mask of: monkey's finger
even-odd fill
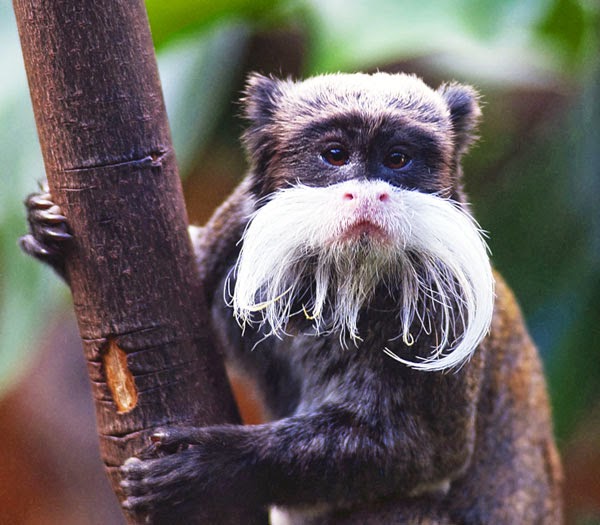
[[[42,236],[48,239],[53,242],[62,242],[67,241],[73,238],[72,235],[65,231],[57,228],[48,227],[40,230]]]
[[[146,495],[149,491],[149,486],[146,484],[145,479],[124,479],[120,482],[120,486],[126,496],[131,497],[138,497]]]
[[[62,222],[66,222],[66,217],[62,213],[61,207],[54,205],[46,210],[38,212],[41,218],[42,218],[47,222],[58,223]]]
[[[64,224],[66,225],[67,219],[62,213],[61,208],[53,204],[50,208],[46,209],[29,208],[28,219],[30,223]]]
[[[38,241],[33,235],[27,234],[19,239],[19,245],[24,252],[36,258],[43,260],[49,259],[55,255],[53,251],[43,244]]]
[[[171,428],[157,428],[150,437],[152,445],[158,449],[174,453],[185,449],[192,444],[202,444],[204,435],[199,429],[192,427],[175,427]]]
[[[135,497],[137,496],[128,496],[121,504],[123,508],[129,511],[136,512],[147,510],[153,507],[154,503],[151,497],[147,496]]]
[[[46,209],[50,208],[55,205],[50,194],[48,193],[31,193],[25,200],[25,205],[29,208],[42,209]]]
[[[123,464],[120,469],[121,473],[123,477],[123,483],[128,480],[139,480],[143,478],[146,474],[145,462],[136,457],[129,457]]]
[[[52,244],[59,243],[72,239],[72,235],[68,231],[66,217],[60,214],[51,212],[52,208],[48,210],[36,210],[30,211],[28,218],[30,227],[31,234],[42,243]]]

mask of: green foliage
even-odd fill
[[[217,1],[205,0],[171,0],[167,2],[159,0],[146,0],[146,5],[155,44],[159,48],[171,39],[189,32],[195,32],[200,28],[204,28],[208,25],[232,20],[250,22],[274,18],[281,3],[279,0],[221,0]]]
[[[500,82],[515,81],[523,72],[523,68],[535,65],[535,70],[543,69],[546,60],[543,55],[527,45],[532,36],[533,23],[543,14],[544,5],[540,2],[458,0],[454,2],[409,0],[402,2],[394,0],[376,0],[368,2],[354,2],[310,0],[314,59],[310,69],[315,72],[371,68],[400,60],[426,56],[445,69],[461,70],[472,78],[492,79]]]
[[[578,65],[583,57],[588,51],[585,49],[588,19],[584,5],[579,0],[555,0],[538,26],[538,31],[541,36],[553,44],[554,50],[562,59],[564,64]]]

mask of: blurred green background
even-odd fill
[[[545,363],[554,409],[556,434],[566,463],[568,523],[600,524],[600,138],[600,3],[596,0],[404,0],[343,1],[339,0],[146,0],[170,119],[191,220],[202,223],[246,169],[238,138],[243,126],[236,101],[249,70],[299,77],[331,71],[385,70],[415,72],[433,86],[451,78],[477,86],[484,99],[484,118],[480,140],[465,161],[466,186],[478,220],[489,233],[494,263],[516,292]],[[18,253],[17,238],[26,231],[22,201],[44,175],[12,9],[8,1],[0,0],[0,339],[0,432],[5,436],[0,468],[0,523],[120,523],[118,512],[93,509],[94,503],[78,495],[73,481],[82,478],[83,459],[66,460],[59,455],[76,435],[82,454],[89,452],[95,459],[88,468],[98,470],[90,405],[67,290],[49,270]],[[14,490],[34,493],[44,486],[50,502],[47,506],[14,496]]]

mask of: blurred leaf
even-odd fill
[[[348,70],[367,67],[434,51],[440,38],[455,35],[460,38],[456,26],[459,21],[455,15],[452,4],[442,3],[438,6],[425,2],[414,1],[398,2],[391,0],[374,0],[370,2],[346,2],[342,0],[332,0],[325,2],[314,0],[306,0],[311,10],[311,35],[313,42],[313,57],[312,72],[325,71]],[[430,34],[424,39],[424,23],[428,24]]]
[[[189,170],[192,162],[205,145],[207,139],[214,130],[234,95],[232,91],[244,53],[249,31],[243,24],[227,23],[218,25],[209,31],[180,39],[165,47],[158,57],[159,70],[176,153],[181,174],[185,176]]]
[[[583,42],[588,42],[588,32],[598,21],[597,13],[591,9],[583,9],[579,0],[530,0],[526,2],[515,0],[499,2],[492,0],[458,0],[454,2],[410,0],[376,0],[358,2],[305,0],[309,12],[312,53],[311,73],[368,69],[417,57],[432,68],[478,81],[504,85],[541,85],[554,83],[567,72],[566,66],[580,66],[585,57],[579,52]]]
[[[256,20],[270,18],[277,12],[277,8],[284,3],[280,0],[221,0],[217,1],[205,0],[171,0],[167,2],[160,0],[146,0],[146,6],[152,30],[153,39],[156,47],[159,48],[172,38],[195,30],[217,20]]]
[[[384,64],[412,57],[443,53],[461,56],[485,55],[490,63],[503,65],[509,62],[504,55],[520,63],[525,60],[538,60],[537,55],[531,55],[523,46],[523,32],[537,15],[540,6],[535,2],[528,2],[525,6],[515,0],[505,2],[465,0],[454,2],[437,2],[382,0],[349,3],[339,0],[324,2],[309,0],[314,18],[315,29],[313,35],[315,42],[313,71],[350,70]],[[477,76],[481,60],[477,60],[472,70]]]
[[[586,37],[586,15],[583,7],[580,1],[576,0],[555,0],[552,4],[546,15],[537,28],[539,34],[553,44],[555,52],[560,53],[562,60],[564,64],[573,66],[578,64],[583,45]]]
[[[557,436],[562,439],[567,438],[576,429],[577,421],[586,415],[588,410],[595,405],[600,397],[600,333],[600,276],[592,275],[582,283],[579,290],[574,290],[574,302],[564,304],[565,308],[571,305],[572,311],[569,316],[569,323],[565,323],[565,318],[554,319],[558,324],[566,325],[561,337],[555,341],[552,359],[548,360],[547,370],[553,402],[555,429]]]

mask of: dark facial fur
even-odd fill
[[[322,186],[357,178],[379,178],[395,186],[459,198],[459,163],[462,155],[474,140],[474,132],[480,116],[476,93],[472,88],[456,84],[443,85],[435,92],[414,76],[379,74],[331,75],[313,78],[300,83],[277,80],[256,75],[250,78],[245,98],[246,114],[251,124],[244,138],[254,170],[254,190],[259,198],[299,180],[308,185]],[[343,146],[351,155],[343,170],[331,170],[319,160],[319,155],[331,144]],[[394,149],[399,149],[411,157],[411,163],[402,170],[391,170],[383,165],[384,157]]]

